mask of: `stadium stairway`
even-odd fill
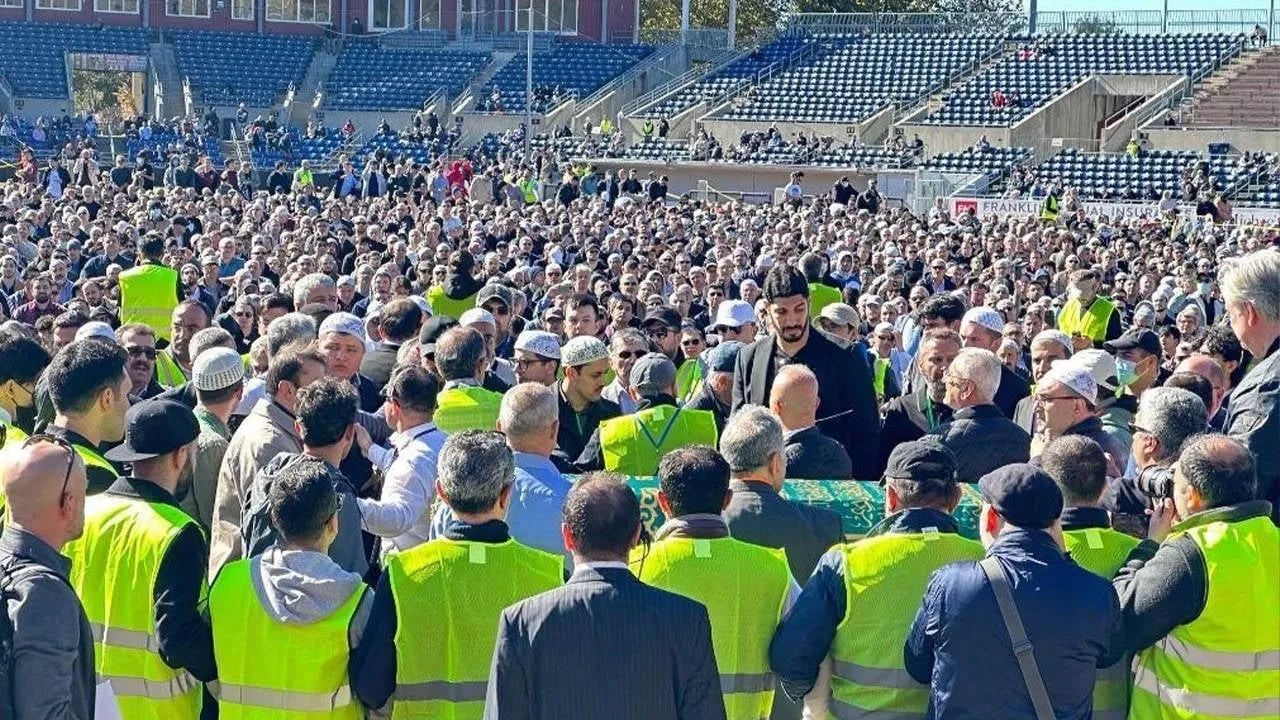
[[[456,100],[466,102],[461,102],[452,109],[453,112],[460,112],[466,110],[473,110],[479,101],[484,99],[481,94],[482,90],[501,69],[517,55],[517,51],[499,49],[495,47],[493,51],[490,63],[474,76],[466,89]]]
[[[288,119],[289,123],[297,127],[305,127],[311,115],[313,101],[327,80],[337,61],[337,56],[321,46],[314,53],[302,81],[295,89],[294,99]]]
[[[181,77],[178,72],[176,58],[172,46],[166,43],[151,42],[149,46],[149,53],[151,64],[155,68],[163,90],[162,101],[163,117],[173,117],[185,114],[184,102]]]
[[[1273,128],[1280,125],[1280,46],[1273,45],[1245,55],[1238,61],[1206,80],[1191,102],[1190,120],[1183,124],[1189,127],[1242,127]]]

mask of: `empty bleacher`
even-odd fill
[[[1280,126],[1280,46],[1270,46],[1261,50],[1253,57],[1241,61],[1239,69],[1220,82],[1210,81],[1213,85],[1195,98],[1189,119],[1182,124],[1192,127],[1237,127],[1270,128]]]
[[[168,35],[171,39],[179,72],[189,79],[194,89],[206,103],[228,105],[244,103],[250,106],[268,106],[274,104],[291,84],[300,83],[315,51],[310,38],[286,35],[261,35],[244,32],[170,31]]]
[[[305,159],[317,164],[322,163],[334,156],[344,143],[341,135],[337,129],[330,128],[325,136],[305,138],[295,127],[290,132],[290,148],[288,152],[265,145],[259,148],[251,148],[252,159],[255,165],[260,168],[272,167],[279,160],[291,160],[295,164]]]
[[[402,110],[417,109],[439,89],[445,89],[454,97],[489,63],[491,56],[488,52],[472,50],[424,50],[381,48],[376,38],[346,41],[326,86],[325,106],[332,109],[359,110]]]
[[[998,37],[979,35],[876,35],[870,36],[828,35],[817,38],[824,46],[807,61],[766,81],[743,96],[722,117],[733,120],[815,122],[859,122],[892,103],[903,109],[915,104],[929,93],[939,90],[957,73],[995,54],[1002,43]]]
[[[8,80],[17,95],[40,98],[66,98],[68,92],[65,59],[66,52],[106,53],[145,56],[149,53],[146,31],[140,28],[106,27],[72,24],[30,23],[0,23],[0,71]]]
[[[1043,35],[1034,41],[1025,39],[1022,47],[1010,52],[997,63],[968,81],[947,97],[942,106],[923,122],[937,124],[979,126],[1009,126],[1031,114],[1035,109],[1089,75],[1103,73],[1134,74],[1182,74],[1198,80],[1222,62],[1240,51],[1242,40],[1239,36],[1220,34],[1189,34],[1183,35]],[[1016,97],[1008,107],[993,107],[992,96],[995,90]]]
[[[1083,199],[1109,199],[1150,200],[1158,198],[1164,190],[1170,191],[1174,197],[1180,197],[1183,170],[1207,161],[1207,174],[1215,189],[1232,194],[1247,184],[1253,174],[1237,157],[1222,155],[1204,156],[1194,151],[1154,150],[1143,152],[1137,159],[1126,154],[1082,153],[1070,148],[1040,165],[1036,172],[1040,178],[1062,181],[1065,185],[1076,188]]]
[[[945,172],[989,172],[994,171],[1007,172],[1012,166],[1030,161],[1033,152],[1030,148],[1012,147],[979,147],[975,146],[960,152],[936,154],[921,165],[922,169]]]
[[[562,97],[575,95],[580,98],[590,95],[652,53],[654,47],[647,45],[604,45],[582,42],[558,42],[547,52],[539,53],[535,50],[533,69],[533,83],[535,87],[560,89]],[[500,96],[502,110],[509,112],[524,111],[525,105],[526,70],[527,63],[525,53],[519,53],[504,65],[494,76],[482,91],[482,98],[489,98],[495,88]],[[536,98],[532,106],[536,112],[546,112],[549,108],[546,99]]]
[[[754,77],[773,64],[785,62],[795,53],[803,49],[812,42],[808,37],[796,36],[786,36],[775,40],[737,58],[719,69],[715,70],[692,82],[658,101],[643,112],[642,116],[655,118],[672,117],[703,101],[717,98],[745,80]]]

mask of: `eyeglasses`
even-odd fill
[[[158,353],[155,347],[130,346],[125,348],[129,356],[134,357],[144,356],[152,360],[156,358]]]
[[[250,311],[238,311],[234,313],[234,317],[243,318],[251,318],[254,314]]]
[[[487,305],[482,308],[496,316],[500,315],[505,316],[509,314],[510,310],[505,305],[499,304],[495,304],[491,305]]]
[[[1129,430],[1131,435],[1134,435],[1138,433],[1142,433],[1150,435],[1154,435],[1151,431],[1140,426],[1136,423],[1129,423]]]
[[[633,351],[629,350],[625,350],[617,352],[617,357],[620,359],[625,360],[634,358],[637,359],[647,354],[647,351],[643,350],[637,350]]]
[[[1062,400],[1072,401],[1082,399],[1074,396],[1055,396],[1033,395],[1035,402],[1046,403]]]
[[[516,368],[524,368],[533,365],[545,364],[554,360],[547,358],[517,358],[512,361]]]
[[[655,328],[647,331],[647,335],[652,339],[659,340],[666,338],[671,332],[665,328]]]
[[[48,442],[68,450],[68,460],[60,496],[65,496],[69,483],[70,474],[74,464],[76,452],[71,444],[66,439],[45,433],[38,433],[28,437],[21,446],[25,448],[37,442]]]

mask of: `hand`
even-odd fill
[[[1091,338],[1078,334],[1072,336],[1072,343],[1075,351],[1079,351],[1092,348],[1092,343]]]
[[[370,435],[365,427],[357,423],[355,426],[355,437],[357,445],[360,447],[362,453],[367,457],[369,449],[373,443]]]
[[[1168,536],[1176,519],[1177,511],[1172,499],[1164,498],[1154,503],[1150,514],[1148,530],[1148,538],[1160,543]]]

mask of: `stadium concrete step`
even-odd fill
[[[319,48],[314,54],[303,79],[296,89],[293,103],[290,109],[290,123],[299,127],[304,127],[311,116],[316,95],[322,91],[337,61],[337,56],[325,48]]]
[[[177,67],[176,57],[172,47],[166,43],[152,42],[149,46],[149,55],[152,66],[156,71],[163,92],[160,97],[162,117],[168,118],[186,114],[181,79]]]
[[[1245,55],[1237,62],[1208,79],[1186,107],[1190,110],[1189,126],[1215,127],[1270,127],[1280,123],[1280,46],[1270,46]]]

